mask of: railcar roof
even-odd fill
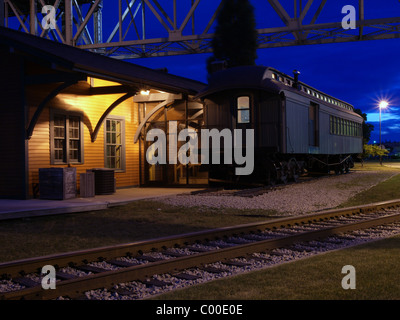
[[[277,83],[273,83],[270,79],[265,77],[265,73],[268,68],[263,66],[240,66],[238,67],[230,68],[214,72],[208,79],[208,86],[196,96],[202,98],[221,91],[235,89],[257,89],[271,91],[269,92],[280,94],[282,87]]]
[[[240,66],[218,71],[212,74],[209,78],[208,86],[195,97],[204,98],[218,92],[235,89],[255,89],[262,90],[277,94],[286,91],[290,91],[310,98],[314,100],[320,100],[321,103],[328,104],[336,108],[340,108],[340,110],[354,112],[354,107],[348,103],[324,93],[300,81],[298,82],[299,88],[293,88],[294,78],[283,73],[274,68],[263,66]]]

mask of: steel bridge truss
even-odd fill
[[[0,25],[15,29],[116,58],[123,59],[212,52],[211,44],[213,27],[222,4],[222,0],[112,0],[115,5],[104,13],[103,0],[0,0]],[[334,22],[323,22],[321,17],[329,4],[326,0],[267,0],[263,1],[252,1],[256,11],[261,10],[277,17],[281,26],[258,28],[259,40],[259,48],[267,48],[299,45],[400,38],[400,16],[374,19],[365,19],[365,12],[370,13],[364,5],[364,0],[358,0],[356,29],[343,29],[342,24],[343,13],[339,12],[334,15],[338,21]],[[56,29],[44,29],[41,23],[46,14],[41,11],[45,5],[51,5],[55,8]],[[106,0],[107,5],[111,5],[110,0]],[[104,26],[107,21],[107,32]],[[256,25],[262,25],[259,20]]]

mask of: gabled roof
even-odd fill
[[[23,53],[36,59],[54,62],[60,68],[75,72],[84,73],[90,76],[122,82],[128,84],[138,84],[144,86],[148,86],[162,90],[179,93],[196,94],[206,87],[204,83],[144,67],[128,62],[115,59],[43,38],[0,26],[0,46],[4,45]]]

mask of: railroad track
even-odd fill
[[[88,296],[97,289],[137,299],[141,298],[135,287],[157,287],[170,286],[173,279],[194,283],[202,277],[201,272],[216,275],[226,273],[229,267],[245,269],[253,260],[262,263],[269,263],[277,257],[281,258],[285,255],[281,250],[303,253],[320,251],[332,244],[354,240],[354,230],[369,230],[373,235],[382,232],[381,225],[395,224],[382,230],[400,229],[400,200],[322,212],[316,214],[306,215],[243,225],[216,229],[157,239],[62,254],[22,260],[0,264],[0,274],[5,282],[9,282],[12,291],[0,292],[0,299],[10,300],[23,299],[57,299],[61,297],[72,299],[78,299]],[[42,289],[40,271],[44,265],[55,266],[57,275],[56,289]],[[168,276],[154,276],[167,274]]]

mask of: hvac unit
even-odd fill
[[[87,172],[92,172],[94,173],[95,185],[95,194],[98,195],[103,195],[115,193],[116,187],[116,185],[114,175],[114,171],[113,169],[101,168],[93,168],[95,169],[87,170]]]
[[[39,190],[41,199],[62,200],[76,197],[76,168],[70,167],[63,168],[39,168]]]

